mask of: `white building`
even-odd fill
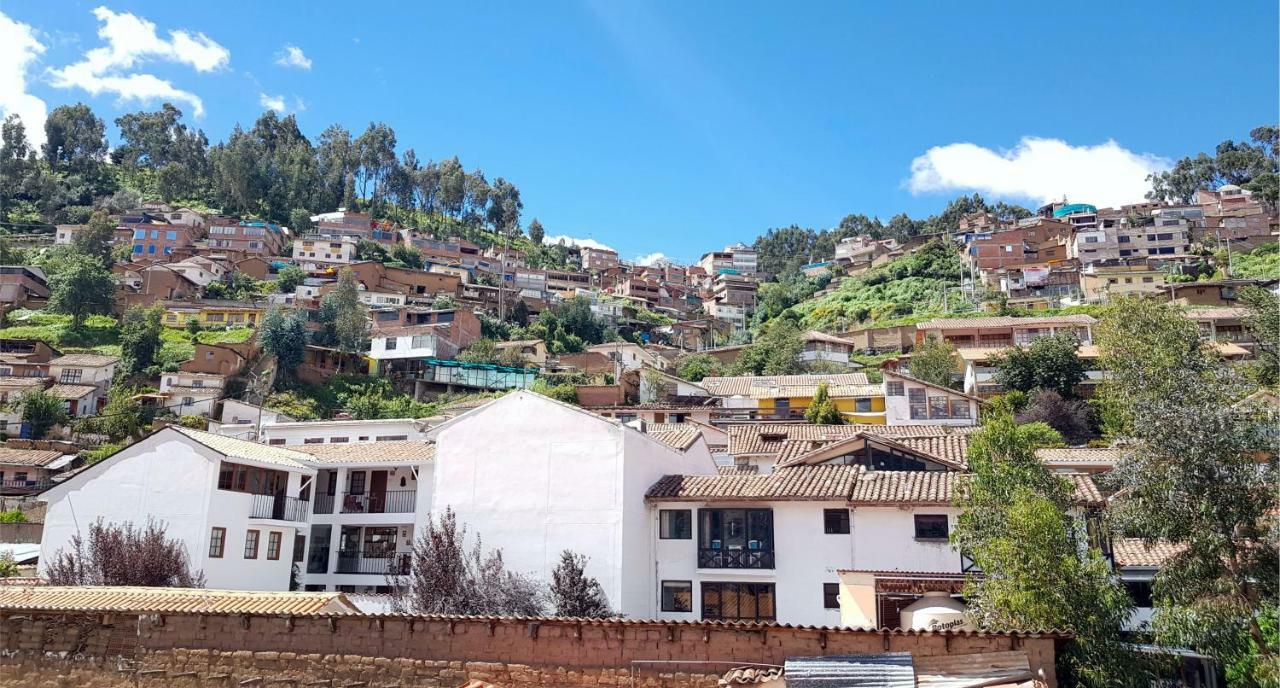
[[[972,426],[977,424],[980,406],[984,403],[981,398],[887,370],[882,372],[885,397],[886,425]]]
[[[585,351],[599,353],[620,364],[622,371],[638,370],[644,366],[648,366],[662,370],[666,370],[669,365],[668,359],[633,342],[620,341],[587,346]]]
[[[159,393],[166,396],[165,408],[178,415],[194,415],[213,416],[214,406],[223,393],[226,379],[225,375],[179,371],[162,374]]]
[[[333,237],[314,235],[301,237],[292,243],[292,257],[294,262],[306,269],[313,270],[338,265],[349,264],[355,261],[357,241],[350,237]]]
[[[215,281],[221,280],[228,271],[226,267],[218,262],[198,256],[194,256],[179,262],[168,263],[168,267],[182,275],[192,282],[202,287],[207,286]]]
[[[224,399],[218,420],[209,420],[207,431],[224,436],[255,441],[259,439],[259,424],[293,422],[295,419],[278,411],[234,399]]]
[[[167,537],[183,543],[193,571],[203,571],[209,588],[243,590],[289,590],[295,537],[310,518],[307,497],[316,470],[304,463],[310,457],[298,452],[173,426],[162,429],[90,467],[39,495],[48,505],[41,545],[40,572],[43,576],[60,551],[69,549],[73,534],[87,537],[89,525],[101,518],[105,523],[143,527],[151,520],[164,525]]]
[[[714,462],[700,436],[694,436],[693,443],[679,450],[617,421],[525,391],[516,391],[431,429],[437,448],[431,512],[438,518],[448,509],[490,548],[501,548],[508,568],[548,580],[564,549],[588,556],[587,574],[599,580],[612,606],[627,616],[652,619],[657,613],[657,589],[651,545],[654,525],[643,495],[663,474],[715,474]]]
[[[300,445],[416,441],[426,440],[425,423],[414,419],[388,419],[300,421],[278,419],[269,421],[264,418],[261,441],[271,445]]]
[[[92,385],[96,390],[88,393],[81,389],[73,391],[76,407],[94,412],[104,404],[113,379],[118,361],[117,357],[97,354],[76,353],[60,356],[51,360],[49,364],[49,374],[55,385],[81,386]]]

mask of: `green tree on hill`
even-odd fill
[[[23,392],[17,399],[16,404],[21,410],[21,422],[28,427],[30,439],[43,439],[52,428],[59,425],[65,425],[69,420],[69,416],[64,407],[63,399],[43,389]]]
[[[805,414],[806,419],[809,423],[824,425],[836,425],[844,423],[844,419],[833,400],[829,397],[828,386],[826,382],[821,382],[818,387]]]
[[[931,334],[912,350],[909,363],[910,374],[917,379],[944,387],[952,387],[953,377],[957,366],[955,349],[949,342],[935,334]]]
[[[114,263],[112,243],[114,239],[115,224],[104,210],[96,210],[84,228],[73,237],[72,244],[73,250],[82,255],[98,260],[102,265],[109,267]]]
[[[778,375],[799,374],[805,371],[800,358],[804,345],[802,332],[794,320],[787,318],[778,318],[767,324],[758,338],[742,350],[734,367],[736,375]]]
[[[79,330],[89,315],[109,313],[112,306],[116,284],[109,271],[96,259],[74,254],[67,257],[63,269],[49,277],[50,293],[48,307],[51,311],[72,316],[71,330]]]
[[[1054,391],[1064,399],[1076,398],[1076,388],[1086,375],[1085,365],[1078,356],[1079,339],[1072,333],[1058,333],[1038,338],[1028,346],[1010,348],[995,358],[991,363],[997,368],[996,379],[1005,389],[1030,392],[1039,388]]]
[[[296,310],[285,311],[281,306],[272,306],[266,313],[258,330],[258,339],[263,351],[276,358],[277,365],[276,388],[281,389],[289,387],[296,379],[296,368],[303,362],[307,338],[306,317],[302,311]]]
[[[164,308],[158,304],[151,307],[133,306],[122,316],[120,328],[120,339],[121,353],[119,373],[126,378],[142,375],[155,363],[162,344],[163,318]]]

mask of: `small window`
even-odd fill
[[[692,523],[691,510],[660,510],[660,539],[692,539]]]
[[[915,538],[921,540],[945,540],[948,536],[948,517],[944,515],[914,515]]]
[[[824,534],[850,534],[850,517],[849,510],[841,508],[839,509],[824,509],[823,515],[824,523]]]
[[[396,348],[398,338],[394,337],[387,337],[385,345],[385,350],[395,350]]]
[[[283,445],[286,443],[285,439],[275,438],[277,439],[269,439],[268,442],[269,445]]]
[[[244,553],[244,559],[256,559],[258,555],[259,536],[260,534],[258,530],[247,530],[246,535]]]
[[[267,553],[267,560],[278,560],[280,556],[282,537],[282,533],[278,531],[270,531],[269,535]]]
[[[839,583],[823,583],[823,606],[827,609],[839,609]]]
[[[222,558],[224,553],[226,537],[226,528],[214,527],[212,530],[209,551],[209,558]]]
[[[692,612],[692,581],[661,581],[661,612]]]
[[[891,381],[886,383],[886,396],[896,396],[894,397],[904,396],[904,386],[902,381]]]
[[[855,411],[864,413],[872,411],[872,400],[869,398],[859,398],[855,400]]]
[[[1153,607],[1152,585],[1151,581],[1125,581],[1123,584],[1133,602],[1135,607]]]

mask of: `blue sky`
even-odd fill
[[[1142,194],[1144,173],[1277,118],[1277,4],[1265,1],[1240,2],[1221,12],[1193,2],[962,3],[572,2],[427,3],[219,2],[66,2],[7,0],[0,7],[0,109],[34,119],[43,108],[83,101],[106,119],[161,103],[163,97],[122,99],[119,93],[180,94],[189,117],[198,99],[204,113],[191,121],[219,141],[237,121],[249,126],[267,103],[295,114],[312,139],[334,121],[358,132],[372,120],[386,121],[421,159],[459,156],[465,166],[508,178],[521,188],[528,218],[539,217],[550,234],[594,239],[618,249],[626,259],[658,251],[683,262],[733,240],[749,241],[772,225],[833,226],[847,213],[928,215],[965,190],[1030,205],[1056,195],[1105,205]],[[302,52],[292,64],[279,64],[288,45]]]

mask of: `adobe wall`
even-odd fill
[[[420,686],[454,688],[474,678],[502,686],[539,686],[632,685],[667,688],[713,688],[722,673],[738,663],[782,664],[787,656],[908,651],[919,655],[958,654],[1019,649],[1027,652],[1033,669],[1041,668],[1050,687],[1056,685],[1053,669],[1053,638],[890,633],[635,622],[578,623],[570,620],[537,621],[392,617],[327,617],[50,614],[24,615],[0,613],[0,686],[64,687],[285,685],[295,686]]]

